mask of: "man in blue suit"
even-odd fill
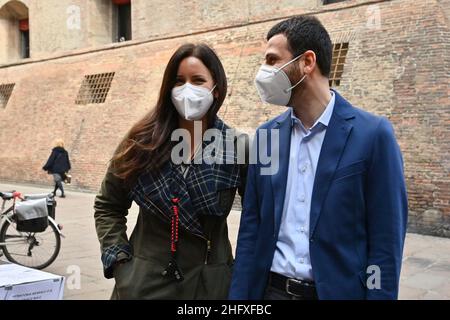
[[[354,107],[334,90],[330,90],[328,80],[332,58],[332,44],[325,28],[314,16],[298,16],[276,24],[268,33],[265,60],[258,73],[255,81],[259,94],[264,102],[288,107],[287,111],[258,128],[254,146],[265,149],[261,154],[270,154],[279,147],[279,169],[269,176],[261,173],[267,167],[259,161],[250,165],[237,245],[236,255],[229,299],[397,299],[399,280],[407,221],[407,198],[403,172],[402,156],[391,125],[386,118],[376,116]],[[267,132],[267,142],[277,132],[279,145],[275,146],[273,142],[261,143],[263,130]]]

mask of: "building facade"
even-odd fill
[[[229,93],[220,114],[227,123],[250,133],[260,124],[282,112],[283,108],[262,104],[252,83],[262,59],[266,32],[278,21],[297,14],[314,14],[320,19],[330,33],[334,46],[333,68],[330,83],[345,97],[360,108],[389,118],[394,126],[404,157],[410,209],[409,231],[450,237],[450,157],[449,153],[450,117],[450,29],[450,0],[426,0],[419,2],[408,0],[379,1],[356,0],[339,1],[303,0],[194,0],[190,1],[160,0],[30,0],[14,1],[0,0],[0,181],[51,183],[50,177],[41,169],[49,154],[54,139],[60,137],[64,139],[72,160],[74,187],[97,191],[112,153],[129,128],[155,105],[165,65],[176,48],[185,42],[205,42],[214,47],[225,66],[229,83]]]

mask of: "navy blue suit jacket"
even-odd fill
[[[373,115],[354,107],[335,91],[336,97],[334,110],[323,143],[316,172],[311,203],[309,244],[312,269],[319,299],[397,299],[403,247],[407,222],[407,197],[404,179],[402,156],[391,125],[387,119]],[[279,155],[280,162],[278,172],[273,175],[261,175],[260,169],[265,166],[259,162],[249,166],[246,190],[238,238],[236,254],[229,299],[263,299],[277,241],[285,195],[290,147],[291,128],[292,122],[288,111],[258,128],[255,141],[261,140],[261,129],[269,129],[267,150],[262,152],[271,153],[270,137],[272,129],[278,129],[280,138]],[[379,287],[374,277],[377,273],[380,277]]]

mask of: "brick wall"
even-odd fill
[[[0,68],[0,84],[14,82],[16,86],[7,107],[0,110],[0,180],[40,183],[51,183],[51,179],[40,169],[51,151],[53,138],[63,137],[72,158],[74,187],[97,190],[106,168],[107,163],[119,141],[136,120],[153,107],[156,100],[163,71],[170,56],[178,45],[187,42],[207,42],[217,50],[225,66],[230,85],[229,94],[221,111],[222,116],[227,123],[251,132],[257,125],[282,112],[284,108],[261,105],[253,84],[254,76],[262,60],[265,34],[277,20],[269,20],[282,14],[295,14],[307,11],[315,12],[328,29],[334,42],[349,42],[349,50],[342,80],[338,90],[355,105],[374,113],[387,116],[393,123],[404,157],[410,207],[410,231],[450,237],[449,150],[449,99],[450,45],[448,0],[442,1],[429,0],[418,2],[406,0],[370,3],[351,1],[325,6],[313,5],[296,8],[295,1],[248,1],[247,12],[253,12],[250,18],[245,16],[241,2],[235,1],[235,11],[214,1],[195,1],[181,12],[192,12],[193,17],[187,25],[174,26],[171,19],[174,8],[164,9],[162,2],[155,1],[152,7],[138,1],[143,13],[159,9],[160,19],[141,30],[136,29],[137,21],[133,22],[133,29],[140,38],[155,38],[161,24],[161,36],[165,37],[186,32],[198,32],[196,35],[160,40],[134,41],[128,44],[104,47],[104,50],[71,52],[71,56]],[[102,72],[117,72],[105,104],[81,106],[74,103],[84,75]],[[216,16],[200,14],[208,2]],[[199,31],[212,28],[217,24],[222,28],[213,32]],[[135,19],[146,19],[133,9]]]

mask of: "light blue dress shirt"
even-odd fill
[[[334,109],[335,99],[334,93],[331,92],[332,97],[321,116],[309,130],[305,128],[300,120],[295,115],[291,107],[292,126],[289,164],[285,198],[279,233],[271,271],[281,274],[290,278],[313,280],[312,266],[310,261],[309,242],[310,210],[314,180],[320,153],[325,134]]]

